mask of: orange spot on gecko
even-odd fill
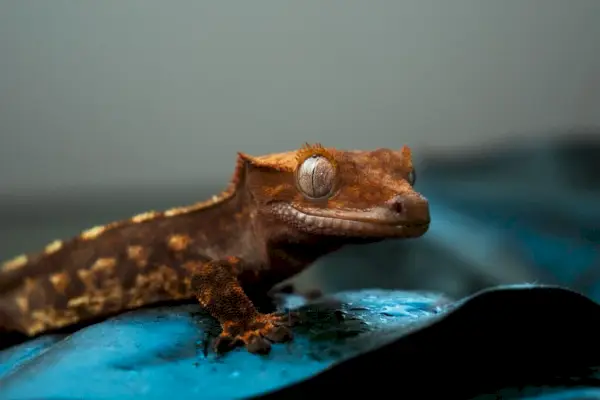
[[[29,312],[29,301],[27,297],[22,295],[17,297],[16,296],[15,303],[16,303],[19,310],[22,314],[25,314]]]
[[[192,210],[191,209],[190,207],[176,207],[178,208],[173,208],[165,211],[163,214],[164,216],[169,217],[180,215],[188,212]]]
[[[96,262],[92,265],[91,270],[94,271],[104,271],[113,272],[116,265],[116,259],[114,258],[100,258],[96,260]]]
[[[85,313],[93,315],[98,315],[103,312],[118,311],[122,306],[124,291],[114,273],[117,262],[115,258],[100,258],[88,269],[84,269],[77,271],[78,276],[86,288],[83,295],[69,300],[67,307],[70,308],[82,309]]]
[[[155,211],[147,211],[149,212],[142,213],[135,216],[131,218],[131,221],[135,223],[139,223],[147,221],[155,218],[159,216],[161,214]]]
[[[30,277],[26,277],[21,287],[14,296],[14,300],[18,308],[26,315],[33,306],[46,304],[46,294],[43,288],[36,279]]]
[[[85,287],[86,292],[96,291],[95,283],[92,276],[92,272],[86,269],[76,271],[79,278],[83,283]]]
[[[106,226],[97,226],[83,232],[80,236],[82,239],[87,240],[91,240],[96,238],[102,234],[106,230]]]
[[[87,305],[89,302],[89,297],[87,296],[81,296],[69,300],[67,304],[67,307],[72,308],[78,308],[82,306]]]
[[[47,327],[43,322],[34,320],[30,322],[29,322],[25,328],[26,335],[33,336],[47,329]]]
[[[90,269],[83,269],[76,271],[79,277],[86,287],[86,292],[90,293],[98,291],[97,283],[103,284],[105,285],[109,283],[108,279],[113,275],[116,264],[116,260],[113,258],[99,258],[91,267]],[[98,279],[100,274],[106,275],[102,278],[107,281],[102,281],[102,279]]]
[[[186,235],[173,235],[169,237],[168,241],[168,245],[171,250],[176,251],[182,251],[186,249],[189,245],[191,241],[190,237]]]
[[[3,264],[2,271],[10,271],[19,269],[26,265],[28,261],[28,257],[25,255],[20,255],[8,261]]]
[[[75,323],[80,319],[77,313],[72,310],[58,310],[48,307],[35,310],[30,313],[31,322],[27,328],[27,333],[30,335],[34,335],[49,328],[60,328]]]
[[[46,255],[49,255],[54,253],[58,251],[62,248],[63,244],[62,241],[58,240],[55,240],[46,246],[44,251]]]
[[[145,274],[139,274],[136,278],[134,286],[127,292],[128,300],[126,304],[126,308],[133,308],[164,299],[179,299],[192,297],[188,286],[180,280],[178,273],[173,269],[165,265],[160,265],[157,269]]]
[[[129,259],[135,262],[138,267],[143,268],[147,266],[148,262],[148,253],[143,246],[136,245],[127,247],[127,255]]]
[[[234,264],[236,264],[240,262],[240,259],[237,257],[233,256],[229,256],[225,258],[227,262]]]
[[[56,291],[64,295],[65,291],[68,286],[70,282],[70,278],[68,274],[66,272],[62,272],[60,273],[52,274],[49,279]]]
[[[179,289],[179,278],[177,272],[173,269],[165,265],[161,265],[156,273],[152,277],[153,279],[157,279],[161,284],[165,291],[168,293],[171,298],[176,299],[182,298],[182,294],[183,295]]]

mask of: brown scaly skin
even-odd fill
[[[160,212],[147,212],[126,220],[91,229],[68,241],[55,241],[38,254],[18,256],[0,268],[0,328],[33,336],[84,321],[163,301],[195,298],[222,325],[222,332],[216,342],[216,350],[222,352],[242,343],[250,352],[263,353],[270,351],[270,343],[290,340],[292,336],[285,317],[274,313],[261,313],[250,299],[259,300],[277,283],[296,275],[319,257],[352,243],[370,243],[386,239],[419,237],[427,231],[430,217],[427,200],[413,190],[414,176],[410,150],[405,146],[401,150],[345,151],[308,144],[296,151],[254,157],[240,153],[232,182],[224,192],[205,202]]]

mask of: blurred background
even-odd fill
[[[566,285],[600,300],[600,185],[598,180],[600,139],[600,0],[504,0],[300,1],[209,2],[145,0],[82,2],[55,0],[51,2],[0,1],[0,259],[35,250],[54,239],[75,235],[82,229],[150,209],[161,209],[198,201],[222,189],[232,174],[237,150],[256,155],[293,149],[307,141],[343,148],[413,147],[418,177],[416,188],[431,200],[433,221],[430,232],[421,239],[345,249],[326,258],[298,278],[299,286],[333,291],[363,287],[439,290],[457,298],[492,285],[511,283],[548,283]]]

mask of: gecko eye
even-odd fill
[[[331,162],[325,157],[318,155],[314,155],[304,160],[297,170],[297,182],[300,189],[305,195],[311,198],[320,198],[329,194],[332,190],[334,185],[335,169]]]
[[[412,186],[414,186],[416,181],[416,172],[413,168],[409,173],[407,179],[408,183]]]

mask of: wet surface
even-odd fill
[[[540,400],[563,399],[599,399],[597,389],[600,385],[600,348],[596,345],[600,334],[600,305],[575,292],[552,286],[519,285],[486,290],[445,307],[437,318],[431,316],[420,319],[419,329],[409,329],[393,340],[324,370],[311,378],[282,389],[263,395],[260,399],[298,399],[316,397],[323,393],[335,393],[338,398],[348,398],[360,391],[365,392],[374,397],[382,397],[394,393],[398,398],[417,399],[533,399]]]
[[[218,325],[194,304],[141,310],[122,315],[80,330],[69,336],[45,336],[0,352],[0,399],[66,397],[82,399],[151,397],[165,398],[176,394],[178,398],[226,398],[256,395],[308,377],[343,359],[375,347],[396,337],[422,319],[433,316],[440,311],[440,303],[445,301],[441,296],[427,293],[368,291],[340,294],[335,302],[324,302],[300,307],[302,325],[294,328],[295,339],[292,343],[273,346],[271,354],[264,357],[252,355],[241,348],[223,356],[216,356],[210,349],[205,356],[210,341],[219,331]],[[303,303],[298,298],[289,297],[288,306],[299,306]]]
[[[553,287],[517,286],[488,290],[454,303],[436,293],[373,290],[343,293],[308,304],[295,297],[288,297],[287,306],[300,310],[302,324],[294,328],[295,340],[288,344],[275,344],[269,356],[256,356],[239,349],[223,356],[216,356],[209,348],[210,341],[219,331],[217,324],[195,305],[182,305],[139,310],[84,328],[72,334],[41,337],[0,352],[0,399],[62,398],[83,399],[114,398],[174,398],[183,399],[224,398],[310,398],[331,390],[343,398],[367,389],[374,396],[392,391],[407,398],[450,396],[454,398],[496,398],[494,393],[502,393],[505,398],[551,399],[594,398],[594,387],[600,387],[596,366],[600,365],[600,350],[594,345],[600,335],[600,305],[575,292]],[[567,389],[577,384],[576,393]],[[569,396],[572,392],[589,397]]]

